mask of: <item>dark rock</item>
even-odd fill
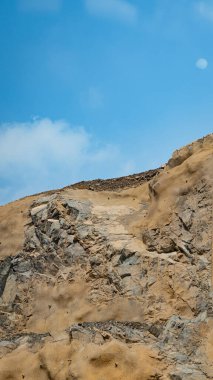
[[[182,380],[182,377],[178,376],[180,375],[175,374],[171,374],[169,375],[171,380]]]
[[[15,272],[19,272],[21,273],[26,272],[30,270],[31,270],[32,267],[31,262],[30,260],[25,260],[21,258],[21,259],[15,261],[15,263],[13,260],[13,269]]]
[[[146,245],[148,250],[151,251],[156,251],[156,240],[159,236],[160,232],[159,229],[153,229],[151,230],[144,230],[142,234],[142,240],[145,245]]]
[[[70,262],[70,263],[84,261],[87,255],[83,247],[78,243],[73,243],[66,248],[64,252],[65,256]]]
[[[149,327],[148,331],[157,338],[159,337],[161,333],[161,329],[157,326],[155,325],[153,325]]]
[[[0,262],[0,297],[1,297],[4,291],[8,276],[9,276],[10,270],[12,265],[11,261],[13,260],[9,257],[4,260]]]
[[[91,257],[90,260],[90,265],[93,266],[98,266],[102,264],[102,260],[101,257],[95,256],[93,257]]]

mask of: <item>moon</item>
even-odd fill
[[[208,63],[207,59],[203,58],[199,58],[196,62],[196,67],[201,70],[204,70],[208,67]]]

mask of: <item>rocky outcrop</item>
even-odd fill
[[[116,186],[105,183],[100,192],[98,183],[72,187],[59,191],[28,198],[24,231],[25,237],[20,250],[20,240],[16,254],[7,254],[0,263],[0,378],[61,379],[149,379],[195,380],[213,378],[212,293],[212,254],[211,247],[212,225],[212,187],[213,153],[212,136],[208,137],[176,154],[164,168],[144,176],[143,181],[129,188],[124,180],[116,180]],[[1,240],[6,248],[8,243],[2,233]],[[23,200],[16,204],[22,210],[25,204]],[[7,204],[7,217],[9,226],[10,208]],[[26,360],[33,363],[32,368],[26,365]]]

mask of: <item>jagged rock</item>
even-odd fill
[[[149,230],[145,229],[142,234],[142,239],[144,243],[147,247],[149,251],[155,251],[156,249],[156,240],[159,235],[159,229],[155,229]]]
[[[42,197],[34,201],[34,205],[37,206],[50,203],[54,200],[56,199],[57,195],[58,194],[53,194],[51,195]]]
[[[65,255],[66,257],[69,261],[71,263],[78,261],[84,261],[84,257],[86,256],[86,253],[82,246],[78,243],[76,243],[69,245],[65,250]]]
[[[63,204],[68,210],[69,215],[73,218],[78,220],[82,218],[83,219],[87,216],[90,211],[91,204],[89,201],[85,201],[81,202],[74,200],[68,200],[63,203]]]
[[[36,231],[35,226],[31,226],[26,230],[25,235],[25,249],[28,251],[32,251],[38,249],[40,249],[40,242],[36,234]]]
[[[188,231],[192,225],[193,215],[193,211],[190,209],[185,209],[187,210],[183,210],[180,214],[179,212],[179,217],[184,225],[184,226]]]
[[[58,220],[52,219],[47,219],[46,227],[46,231],[47,235],[51,238],[53,242],[57,243],[60,239],[61,233],[60,228],[60,224]]]
[[[32,218],[33,218],[38,214],[42,212],[43,210],[47,208],[47,204],[43,204],[39,205],[35,207],[32,208],[30,212]]]

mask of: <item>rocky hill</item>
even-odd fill
[[[28,197],[0,207],[0,380],[21,380],[196,380],[213,379],[213,283],[212,220],[213,135],[209,135],[175,152],[166,165],[159,169],[118,179],[84,182],[59,190]]]

